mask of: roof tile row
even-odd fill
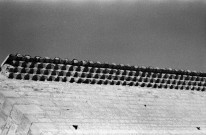
[[[11,78],[28,80],[39,81],[56,81],[67,82],[74,83],[72,82],[89,84],[110,85],[120,85],[139,86],[143,87],[160,88],[177,89],[184,90],[182,89],[191,90],[204,91],[206,90],[205,85],[206,87],[206,84],[202,85],[195,85],[191,83],[197,83],[195,82],[185,82],[183,81],[178,83],[174,81],[172,82],[166,82],[162,83],[161,81],[156,81],[159,79],[152,81],[142,81],[144,80],[139,81],[121,80],[110,79],[92,78],[86,78],[71,76],[66,77],[62,76],[49,76],[32,74],[14,73],[10,73],[8,77]]]
[[[44,58],[37,56],[33,58],[31,56],[27,55],[24,56],[20,54],[15,54],[17,55],[10,54],[7,62],[10,62],[10,65],[13,60],[18,64],[19,61],[22,61],[26,63],[30,62],[34,64],[40,64],[39,67],[44,66],[42,65],[46,63],[50,64],[49,63],[56,66],[60,66],[58,64],[63,65],[61,64],[65,65],[84,66],[88,67],[105,68],[115,69],[126,70],[137,71],[149,72],[162,73],[175,74],[184,75],[197,76],[206,77],[206,73],[193,71],[187,70],[179,70],[168,68],[158,68],[148,67],[140,66],[142,67],[137,66],[133,66],[121,64],[117,64],[113,63],[113,64],[104,63],[89,61],[85,61],[87,60],[80,61],[76,59],[71,60],[67,59],[63,59],[57,58],[52,59],[48,57],[44,57]]]
[[[206,84],[206,80],[205,73],[179,70],[167,69],[161,69],[157,68],[132,66],[120,64],[121,65],[111,64],[103,64],[99,62],[85,61],[79,61],[75,59],[71,61],[67,59],[61,60],[63,59],[57,58],[51,59],[47,57],[44,58],[38,57],[31,58],[31,57],[27,55],[23,56],[19,54],[15,55],[9,55],[3,64],[5,72],[7,72],[7,76],[10,78],[29,80],[40,81],[55,81],[83,83],[94,84],[124,85],[157,88],[183,89],[189,90],[188,89],[192,90],[205,91]]]

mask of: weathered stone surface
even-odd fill
[[[125,86],[112,86],[84,84],[57,82],[46,82],[26,80],[22,80],[8,79],[1,75],[0,76],[0,135],[52,135],[83,134],[134,134],[146,135],[150,134],[155,135],[163,135],[168,134],[176,135],[178,134],[183,135],[187,134],[194,135],[202,135],[206,134],[206,93],[199,91],[168,89],[161,88],[161,89],[146,88]]]

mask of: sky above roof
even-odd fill
[[[13,1],[8,2],[4,1],[0,3],[0,61],[2,62],[7,55],[11,53],[17,53],[28,54],[32,56],[48,56],[52,58],[56,57],[85,60],[89,59],[95,61],[114,63],[120,63],[133,65],[150,66],[163,68],[168,67],[180,69],[186,69],[206,72],[206,9],[206,4],[202,1],[178,1],[173,2],[157,0],[139,1],[109,1],[107,2],[90,0],[82,2],[74,1],[56,1],[52,2],[44,1],[39,1],[35,2],[22,0],[21,2]]]

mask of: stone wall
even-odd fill
[[[127,86],[98,85],[57,82],[45,82],[26,80],[21,80],[9,79],[1,75],[0,78],[0,135],[51,135],[56,134],[60,135],[75,134],[95,134],[99,133],[106,134],[143,134],[145,135],[150,134],[183,134],[181,135],[189,134],[193,135],[200,134],[206,134],[206,92],[187,90],[163,89],[156,89],[143,87]]]

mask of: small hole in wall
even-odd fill
[[[199,129],[200,131],[200,127],[196,127],[198,131]]]
[[[34,91],[38,91],[38,89],[36,88],[34,88]]]
[[[195,94],[192,90],[191,93],[191,94]]]
[[[77,130],[78,126],[79,125],[74,125],[72,126],[76,129],[74,130]]]
[[[146,107],[148,105],[143,105]]]

